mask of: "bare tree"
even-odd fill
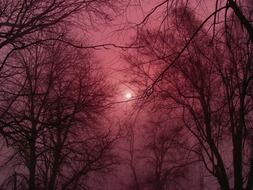
[[[13,72],[13,66],[18,70],[14,76],[1,86],[3,91],[5,90],[6,99],[15,100],[12,104],[5,100],[2,102],[4,110],[1,116],[1,131],[7,142],[8,146],[13,147],[24,170],[28,169],[28,189],[85,189],[86,180],[84,180],[90,172],[105,171],[115,163],[114,156],[111,152],[115,139],[111,135],[106,129],[99,129],[105,113],[110,108],[107,106],[110,98],[110,89],[106,84],[102,84],[101,78],[97,76],[98,69],[96,69],[88,51],[79,51],[69,47],[67,48],[57,43],[53,43],[51,46],[35,45],[19,52],[10,60],[10,70],[7,66],[4,70]],[[11,105],[7,110],[4,104],[8,106]],[[7,91],[8,88],[12,90]]]
[[[148,117],[147,121],[138,122],[138,116],[136,122],[132,122],[128,118],[126,128],[128,132],[126,144],[130,146],[127,149],[126,163],[128,167],[130,179],[126,189],[133,189],[137,190],[144,189],[162,189],[166,190],[173,189],[183,189],[184,185],[187,180],[188,166],[197,162],[196,158],[192,155],[190,150],[191,148],[190,144],[188,145],[187,133],[184,132],[185,129],[181,126],[176,125],[177,121],[172,116],[171,118],[166,114],[164,114],[158,110],[153,112],[146,109],[144,109],[147,115],[142,116],[142,120],[146,120],[144,118]]]
[[[140,49],[137,55],[142,55],[141,59],[135,56],[128,59],[135,68],[134,71],[149,81],[148,86],[151,84],[152,88],[145,92],[151,92],[155,105],[162,105],[163,110],[174,110],[176,117],[181,119],[181,123],[189,131],[197,146],[193,150],[205,165],[207,171],[216,178],[220,188],[224,190],[235,189],[239,190],[244,189],[252,189],[252,160],[250,157],[250,145],[248,139],[252,121],[251,115],[252,109],[252,100],[250,96],[250,92],[252,81],[252,46],[249,42],[248,32],[238,26],[241,20],[235,15],[228,17],[230,21],[226,23],[225,29],[220,29],[218,33],[214,36],[210,36],[208,31],[198,29],[199,22],[195,19],[193,14],[187,9],[178,10],[179,18],[172,22],[165,32],[148,31],[144,31],[140,40],[144,49]],[[183,52],[180,45],[186,43],[192,41],[185,46]],[[170,31],[171,27],[175,31]],[[195,37],[191,38],[194,33]],[[208,43],[212,40],[212,44]]]
[[[165,0],[155,2],[153,7],[148,12],[144,12],[144,18],[135,26],[137,27],[135,41],[138,41],[138,39],[141,35],[143,30],[155,28],[152,26],[157,26],[160,32],[166,32],[169,26],[170,26],[171,18],[179,13],[179,18],[182,13],[181,11],[177,12],[178,8],[186,10],[183,14],[188,14],[187,12],[187,8],[199,10],[200,14],[199,21],[197,26],[191,34],[180,47],[179,51],[177,52],[177,56],[170,60],[170,64],[161,71],[159,76],[153,81],[153,85],[156,85],[166,72],[170,69],[171,65],[175,64],[177,61],[186,50],[188,46],[192,43],[201,31],[203,29],[208,29],[212,36],[206,44],[212,44],[214,37],[218,34],[221,27],[226,28],[226,26],[229,21],[230,14],[234,14],[242,25],[242,29],[247,35],[252,44],[253,38],[252,13],[252,3],[247,0],[242,0],[238,1],[230,0],[203,1],[194,2],[186,0]],[[145,10],[145,3],[138,1],[140,6]]]
[[[145,156],[143,156],[143,162],[151,168],[146,172],[147,174],[145,181],[146,185],[148,189],[164,190],[171,189],[182,189],[184,184],[187,179],[187,175],[188,171],[187,165],[194,163],[194,159],[189,157],[189,148],[187,144],[188,139],[184,136],[183,128],[178,127],[177,125],[173,125],[175,121],[169,121],[167,114],[164,118],[160,115],[159,117],[156,113],[153,113],[151,117],[153,118],[145,127],[145,138],[143,147],[144,147],[143,151]]]
[[[116,10],[116,1],[106,0],[107,1],[95,0],[90,1],[88,0],[72,0],[68,1],[64,0],[49,1],[35,0],[20,0],[22,1],[14,0],[9,1],[7,0],[0,0],[0,39],[1,63],[0,68],[1,70],[6,61],[12,53],[18,50],[37,43],[42,43],[49,40],[58,40],[69,45],[74,45],[80,48],[84,48],[83,42],[74,43],[68,40],[70,31],[73,27],[85,30],[95,26],[98,19],[109,20],[110,18],[110,14]],[[68,34],[68,38],[66,38],[66,33]]]

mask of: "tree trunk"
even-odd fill
[[[54,154],[54,158],[53,165],[50,178],[49,181],[49,185],[48,190],[54,190],[55,188],[55,187],[57,176],[59,170],[60,160],[59,162],[60,158],[60,149],[59,151],[60,147],[59,149],[57,146]]]
[[[234,189],[237,190],[243,190],[243,185],[242,168],[242,144],[241,137],[237,137],[235,141],[237,142],[234,145],[233,155],[234,159],[233,163],[234,167]]]
[[[35,143],[33,140],[30,144],[30,156],[29,171],[29,190],[35,190],[35,182],[36,166],[36,155],[35,151],[36,153]]]
[[[252,43],[253,43],[253,27],[250,22],[245,16],[237,4],[234,0],[229,0],[229,5],[233,10],[235,14],[238,18],[243,26],[244,26],[247,31],[249,35],[249,37]]]

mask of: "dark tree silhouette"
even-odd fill
[[[251,145],[252,101],[251,95],[252,85],[252,46],[250,42],[249,33],[240,27],[241,21],[236,14],[230,15],[229,20],[219,30],[214,36],[203,29],[198,29],[199,23],[194,17],[193,12],[188,9],[176,9],[177,15],[164,32],[148,31],[144,31],[140,37],[139,42],[143,48],[138,51],[134,56],[130,56],[128,60],[134,68],[133,71],[141,76],[140,81],[145,77],[147,82],[145,84],[149,87],[145,94],[153,97],[155,109],[170,110],[174,110],[176,120],[186,128],[195,140],[196,148],[192,150],[201,159],[205,166],[207,171],[216,178],[220,188],[223,190],[235,189],[240,190],[245,189],[249,190],[252,189],[252,158],[250,154]],[[142,84],[136,79],[138,85]],[[184,48],[182,52],[182,44]],[[190,38],[191,43],[188,43]]]
[[[50,40],[58,40],[69,45],[74,45],[80,48],[85,48],[84,42],[73,43],[68,39],[70,36],[68,31],[73,30],[73,27],[86,30],[92,25],[94,27],[99,18],[105,20],[110,19],[110,14],[116,11],[116,1],[107,0],[103,1],[99,0],[53,0],[55,1],[43,0],[0,0],[0,48],[1,56],[0,58],[1,62],[0,69],[3,67],[6,61],[12,53],[20,49],[23,49],[33,44],[40,43]],[[66,32],[68,34],[68,38],[66,36]]]
[[[229,18],[231,13],[233,13],[240,23],[242,27],[242,31],[246,33],[252,44],[253,40],[252,12],[253,7],[252,2],[248,0],[234,1],[236,0],[217,0],[212,2],[206,1],[200,1],[196,3],[186,0],[165,0],[163,1],[158,1],[150,11],[146,13],[142,21],[137,24],[137,34],[135,40],[139,41],[138,40],[138,36],[142,34],[142,31],[147,29],[154,28],[153,26],[158,26],[160,32],[166,32],[170,24],[171,18],[174,15],[179,13],[179,18],[182,14],[181,10],[180,12],[174,11],[179,8],[185,10],[189,8],[199,9],[208,7],[210,10],[203,17],[199,18],[199,22],[196,28],[194,26],[194,32],[187,38],[183,44],[181,44],[180,49],[177,53],[177,56],[173,57],[170,61],[171,64],[164,68],[153,82],[153,85],[157,85],[156,84],[170,68],[170,65],[175,63],[180,57],[187,48],[202,29],[208,28],[213,37],[206,43],[211,44],[213,39],[219,32],[221,23],[225,29],[228,22],[229,23]],[[188,15],[187,11],[182,13]],[[205,5],[202,8],[201,5]],[[141,1],[139,4],[142,5]]]
[[[103,84],[101,79],[102,75],[97,76],[99,70],[95,68],[95,62],[91,58],[90,52],[87,51],[83,52],[70,47],[65,47],[57,43],[45,45],[34,45],[16,53],[10,60],[10,65],[6,64],[4,71],[12,73],[12,77],[1,85],[1,89],[5,94],[5,99],[0,103],[3,110],[1,117],[1,133],[4,137],[8,146],[12,147],[23,169],[19,172],[26,176],[26,170],[28,170],[27,181],[28,179],[28,189],[85,189],[87,184],[86,179],[91,172],[102,171],[107,171],[115,162],[114,156],[111,152],[115,139],[107,129],[105,124],[104,128],[99,127],[104,119],[105,113],[109,108],[108,103],[111,95],[110,87]],[[16,67],[16,73],[13,72]]]

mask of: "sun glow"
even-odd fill
[[[132,93],[130,92],[126,92],[125,94],[125,98],[128,99],[128,100],[132,98]]]

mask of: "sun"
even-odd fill
[[[132,98],[132,93],[130,92],[126,92],[125,94],[125,98],[128,99],[128,100]]]

